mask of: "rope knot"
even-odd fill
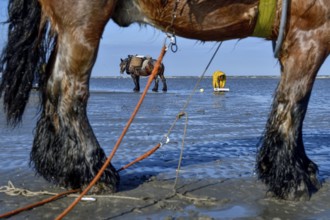
[[[179,112],[177,116],[177,119],[182,119],[180,118],[186,115],[186,113],[184,112]]]

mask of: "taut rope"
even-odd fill
[[[209,62],[206,67],[204,71],[195,85],[185,104],[182,109],[177,115],[171,126],[168,131],[164,136],[162,140],[150,150],[144,154],[137,158],[135,160],[119,169],[118,172],[128,168],[129,167],[134,164],[148,157],[162,146],[166,144],[169,140],[169,136],[176,124],[176,123],[181,117],[186,116],[186,120],[185,125],[183,137],[180,157],[177,172],[178,172],[180,168],[183,154],[184,141],[186,133],[188,117],[187,116],[186,110],[192,98],[205,75],[209,67],[216,55],[222,44],[222,42],[220,42]],[[177,182],[178,174],[176,180],[175,182]]]
[[[166,43],[166,39],[170,37],[170,42],[171,48],[173,52],[173,44],[177,50],[177,47],[175,39],[175,35],[168,35],[167,33],[167,37],[165,40],[159,56],[142,94],[131,116],[123,130],[112,151],[107,159],[97,174],[87,187],[83,191],[74,201],[71,205],[66,208],[55,220],[59,220],[66,216],[79,202],[88,192],[95,184],[100,178],[104,171],[109,165],[112,159],[119,147],[121,142],[126,134],[138,111],[156,74],[162,62],[162,60],[167,50]],[[167,143],[170,139],[168,137],[175,126],[176,123],[181,117],[186,116],[186,118],[181,150],[176,176],[174,187],[174,192],[177,183],[182,160],[184,147],[184,143],[187,127],[188,117],[185,111],[188,106],[200,83],[221,46],[223,42],[220,42],[204,71],[197,82],[192,92],[188,98],[182,110],[178,114],[172,125],[160,143],[159,142],[156,146],[146,153],[138,158],[134,161],[118,170],[118,172],[123,170],[135,163],[140,161],[146,158],[156,151],[160,147]],[[55,200],[66,195],[74,193],[79,191],[79,189],[75,189],[61,193],[37,203],[0,215],[0,218],[8,217],[18,213],[44,204]],[[180,0],[176,0],[174,12],[175,11]],[[174,13],[172,22],[173,22],[176,16]]]
[[[142,95],[130,119],[124,129],[122,133],[110,155],[98,173],[95,177],[83,192],[79,195],[74,195],[74,197],[77,197],[73,203],[55,219],[61,219],[71,211],[85,195],[96,182],[98,181],[105,169],[110,163],[122,140],[134,118],[149,88],[153,78],[154,74],[157,73],[158,69],[163,58],[166,52],[166,48],[164,43],[160,56],[157,61],[154,69],[150,77]],[[133,164],[138,162],[146,158],[156,151],[157,149],[166,144],[169,140],[168,136],[169,136],[175,126],[177,121],[182,117],[185,116],[186,120],[185,121],[184,134],[183,134],[181,151],[174,186],[174,191],[176,191],[176,186],[178,179],[180,169],[183,156],[184,144],[185,137],[187,128],[188,117],[185,111],[188,106],[200,83],[218,51],[223,42],[220,42],[217,48],[205,69],[203,73],[200,77],[182,109],[178,114],[167,133],[160,142],[155,147],[129,164],[119,169],[118,172],[122,171]],[[23,189],[17,189],[9,181],[9,186],[1,188],[0,192],[5,192],[12,195],[19,195],[21,194],[30,196],[43,194],[44,195],[54,195],[54,196],[33,204],[26,206],[22,208],[11,211],[4,214],[0,215],[0,218],[10,217],[11,216],[38,206],[40,206],[60,198],[67,195],[74,193],[79,192],[79,189],[71,190],[62,193],[56,194],[45,191],[37,192],[33,192]],[[124,197],[124,199],[136,199],[138,198]],[[93,196],[96,197],[102,197],[100,196]]]
[[[9,217],[11,216],[30,209],[40,206],[45,204],[63,197],[69,194],[75,193],[79,191],[79,189],[74,189],[76,190],[71,190],[61,193],[55,195],[51,197],[24,207],[5,213],[0,215],[0,219]],[[16,189],[10,182],[8,187],[12,194],[13,195],[17,195],[17,193],[26,194],[30,196],[42,193],[50,195],[53,193],[45,192],[33,192],[25,190],[21,191],[23,190]]]
[[[88,192],[95,184],[100,178],[104,171],[109,165],[112,159],[119,147],[124,137],[127,132],[137,113],[143,101],[154,78],[157,73],[163,58],[166,52],[167,48],[165,44],[164,44],[161,50],[161,51],[151,75],[150,76],[143,92],[131,116],[123,130],[112,151],[107,159],[97,174],[87,187],[86,187],[77,199],[55,219],[59,220],[61,219],[65,216],[77,205],[84,195],[86,195]]]

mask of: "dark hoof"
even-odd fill
[[[274,192],[268,191],[266,195],[271,198],[281,199],[291,201],[307,201],[310,199],[310,195],[311,196],[309,191],[305,184],[301,184],[297,189],[293,189],[289,192],[286,194],[280,195],[276,195]]]
[[[286,194],[281,195],[277,195],[273,192],[270,191],[266,194],[268,198],[269,197],[286,200],[291,201],[306,201],[310,200],[311,195],[306,185],[305,184],[301,184],[301,185],[296,188],[298,189],[293,189],[289,192]]]
[[[153,92],[158,92],[158,89],[152,89]]]
[[[117,187],[115,186],[110,185],[102,182],[98,182],[89,190],[88,194],[108,194],[115,193],[117,191]],[[84,189],[88,186],[84,186],[84,188],[82,189]]]
[[[139,92],[141,90],[137,89],[133,89],[134,92]]]
[[[167,92],[167,89],[163,88],[162,90],[163,92]]]
[[[310,162],[308,169],[308,173],[311,184],[311,188],[313,191],[314,192],[318,191],[322,186],[322,185],[317,176],[318,170],[318,168],[316,164],[312,162]]]
[[[311,195],[321,188],[321,183],[317,180],[313,180],[313,182],[309,185],[302,181],[299,185],[293,186],[289,189],[287,189],[284,191],[279,190],[275,193],[274,191],[269,190],[267,193],[267,197],[270,197],[292,201],[306,201],[310,200]]]

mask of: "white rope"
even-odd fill
[[[26,189],[20,188],[16,188],[12,182],[10,181],[8,181],[8,185],[6,186],[1,186],[0,188],[0,192],[4,193],[11,196],[17,196],[21,195],[24,196],[29,197],[41,195],[56,195],[59,193],[53,193],[46,191],[36,191],[34,192]]]
[[[185,123],[184,132],[182,140],[182,144],[179,158],[178,165],[176,172],[176,176],[174,185],[173,186],[174,191],[176,191],[176,187],[178,182],[180,169],[181,169],[181,165],[183,157],[184,149],[184,142],[185,140],[188,123],[188,117],[186,111],[187,108],[197,90],[207,71],[212,62],[219,50],[222,44],[222,42],[220,42],[212,56],[203,72],[196,83],[193,89],[181,111],[178,114],[172,125],[165,136],[165,137],[169,137],[176,123],[181,117],[186,116],[185,119]]]
[[[32,191],[22,188],[16,188],[12,182],[8,180],[8,185],[6,186],[0,186],[0,193],[4,193],[10,196],[21,196],[30,197],[44,195],[50,195],[54,196],[59,194],[57,193],[46,191]],[[135,200],[140,200],[138,201],[150,199],[147,197],[139,197],[141,198],[127,196],[109,195],[93,195],[87,197],[87,196],[82,198],[82,201],[96,201],[96,198],[109,198],[120,199]],[[67,195],[67,197],[75,197],[75,198],[79,196],[79,194],[69,194],[71,195]]]

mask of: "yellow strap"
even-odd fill
[[[272,33],[272,27],[274,22],[276,9],[276,0],[260,0],[259,3],[259,9],[258,16],[255,28],[254,29],[253,36],[265,38],[270,37]]]

